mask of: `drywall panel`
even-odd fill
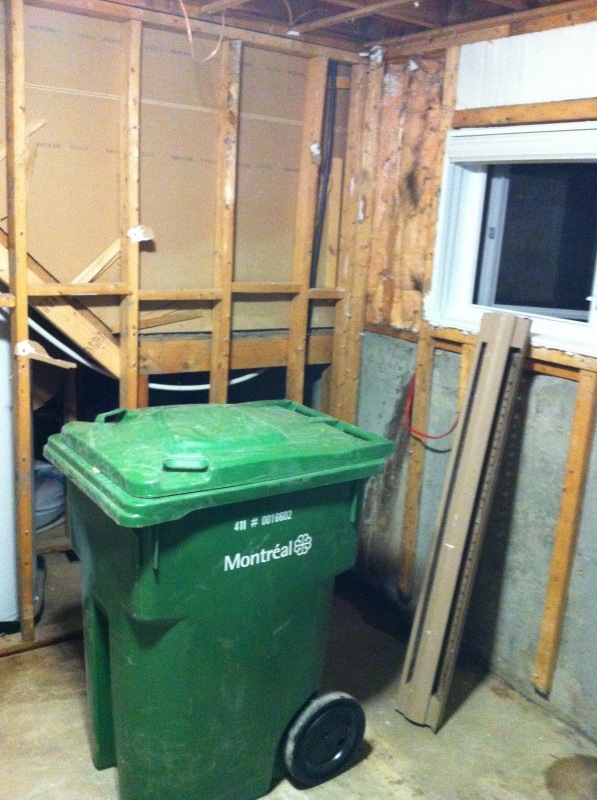
[[[585,98],[597,96],[597,50],[595,43],[597,32],[597,21],[578,25],[465,45],[461,48],[456,108],[462,109]]]

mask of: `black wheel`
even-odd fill
[[[284,750],[284,759],[287,770],[295,781],[305,786],[313,786],[339,774],[354,755],[362,743],[365,727],[365,716],[363,710],[357,701],[349,695],[341,692],[331,692],[317,697],[310,701],[291,725],[287,734]]]

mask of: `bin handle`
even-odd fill
[[[127,413],[127,409],[123,408],[119,408],[117,409],[99,414],[95,419],[95,423],[118,423],[124,418]]]
[[[322,419],[313,418],[313,422],[321,422],[326,425],[339,429],[341,431],[358,439],[369,442],[378,442],[381,437],[363,430],[343,421],[330,417],[325,417]]]
[[[166,456],[163,460],[163,469],[171,471],[187,471],[204,472],[208,470],[210,465],[208,459],[201,455],[190,455],[182,454],[180,455],[174,455]]]

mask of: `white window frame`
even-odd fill
[[[425,317],[431,324],[474,332],[479,330],[482,315],[499,307],[472,304],[481,235],[488,164],[567,162],[597,162],[597,122],[583,122],[472,129],[453,131],[448,134],[439,210],[437,234],[431,291],[425,300]],[[516,313],[531,317],[531,341],[536,345],[597,356],[597,272],[596,268],[588,321],[582,321],[550,317],[530,309],[516,309]]]

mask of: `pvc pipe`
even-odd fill
[[[0,309],[0,453],[5,453],[0,460],[1,467],[0,478],[0,622],[16,621],[19,617],[16,545],[15,476],[14,471],[12,378],[10,325],[8,312]]]

